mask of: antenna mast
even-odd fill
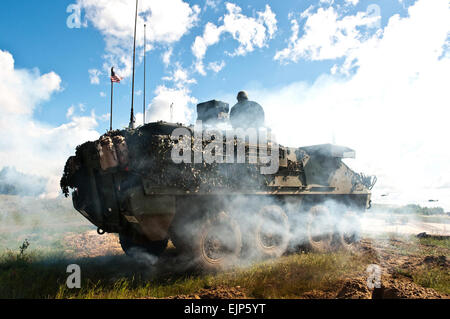
[[[135,59],[136,39],[136,31],[137,25],[138,5],[138,0],[136,0],[136,8],[135,19],[134,38],[133,57],[133,65],[132,84],[132,91],[131,110],[129,127],[130,129],[134,129],[135,125],[134,110],[134,89],[135,69]]]
[[[144,85],[143,104],[143,123],[145,126],[145,117],[146,99],[146,24],[144,24]]]

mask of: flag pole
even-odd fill
[[[132,91],[131,110],[129,127],[130,129],[134,129],[135,125],[134,112],[134,89],[135,69],[135,59],[136,39],[136,32],[137,24],[138,4],[138,0],[136,0],[136,6],[135,19],[134,38],[133,57],[133,65],[132,84]]]
[[[143,105],[143,123],[145,126],[145,117],[146,99],[146,24],[144,24],[144,86]]]
[[[114,83],[111,78],[111,101],[110,118],[110,131],[112,131],[112,122],[113,106],[113,83]]]

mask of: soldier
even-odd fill
[[[258,128],[264,126],[264,111],[262,107],[257,103],[253,101],[249,101],[247,93],[244,91],[240,91],[237,96],[238,103],[233,106],[230,113],[230,121],[234,129],[235,128],[241,128],[246,129],[251,127],[254,128]]]

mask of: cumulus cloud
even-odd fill
[[[87,25],[91,25],[98,29],[104,37],[106,44],[106,51],[104,68],[107,69],[113,65],[117,67],[117,71],[124,77],[131,76],[131,53],[134,30],[135,1],[123,0],[77,0],[77,3],[85,13],[85,17],[87,21]],[[138,28],[143,29],[143,25],[147,24],[147,37],[150,49],[152,43],[170,44],[176,42],[192,28],[198,19],[200,8],[196,5],[191,6],[187,3],[181,0],[149,0],[140,2],[139,7]],[[143,32],[138,32],[137,37],[137,44],[138,48],[143,48]]]
[[[205,26],[204,31],[202,36],[197,36],[191,48],[193,53],[196,58],[196,69],[200,74],[205,75],[206,73],[204,69],[203,61],[208,47],[218,43],[222,34],[229,33],[233,39],[237,41],[239,45],[231,55],[244,55],[252,51],[256,48],[261,48],[267,45],[268,40],[272,39],[277,29],[277,20],[269,5],[266,5],[265,10],[261,12],[257,11],[257,17],[250,17],[242,14],[242,9],[237,5],[230,3],[226,3],[227,14],[222,18],[223,22],[219,27],[209,21]]]
[[[426,203],[428,199],[438,197],[440,204],[450,210],[450,149],[447,145],[449,112],[448,77],[450,70],[450,51],[448,46],[450,30],[450,11],[447,0],[426,1],[419,0],[408,8],[408,16],[393,15],[380,35],[365,41],[358,40],[360,35],[354,34],[351,41],[342,48],[338,46],[335,54],[320,50],[302,50],[297,58],[352,56],[355,66],[355,73],[349,76],[335,75],[322,75],[312,84],[301,82],[273,89],[249,90],[251,95],[261,100],[266,111],[266,120],[275,130],[280,142],[294,146],[332,142],[334,135],[338,144],[345,144],[357,150],[357,160],[349,162],[356,170],[378,175],[378,183],[374,191],[376,200],[381,201],[380,194],[389,193],[385,200]],[[320,37],[324,48],[329,48],[328,37]],[[306,27],[305,34],[315,34],[310,23]],[[317,48],[323,47],[318,42],[313,45]],[[292,128],[299,128],[296,133]],[[319,9],[321,15],[326,13]]]
[[[75,107],[70,107],[67,111],[68,122],[56,127],[38,121],[33,118],[34,109],[42,103],[50,99],[51,95],[60,90],[61,78],[53,72],[40,75],[38,70],[15,69],[13,56],[8,52],[0,50],[0,95],[0,133],[3,138],[0,141],[0,163],[2,167],[9,166],[14,167],[20,172],[33,175],[37,175],[48,178],[47,193],[53,195],[59,194],[59,180],[67,157],[73,153],[75,147],[83,141],[95,139],[99,135],[94,129],[97,125],[96,118],[94,112],[89,116],[75,116]],[[44,108],[42,112],[46,112]]]
[[[3,113],[8,113],[18,115],[26,116],[31,114],[37,104],[48,99],[53,92],[60,90],[61,79],[56,73],[52,72],[46,74],[40,75],[38,69],[30,70],[14,70],[14,58],[10,53],[0,50],[0,72],[1,76],[0,87],[0,106]]]
[[[300,59],[304,59],[316,61],[321,60],[332,60],[343,57],[348,57],[346,65],[350,65],[353,57],[351,53],[362,46],[366,43],[380,36],[380,32],[377,32],[376,23],[381,18],[367,12],[359,12],[354,15],[344,15],[338,12],[339,11],[331,6],[327,8],[320,8],[314,13],[312,13],[312,6],[299,15],[299,19],[291,18],[291,29],[292,33],[287,47],[276,52],[274,59],[283,63],[296,62]],[[299,36],[299,23],[302,19],[306,19],[302,36]]]

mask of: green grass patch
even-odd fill
[[[445,248],[450,250],[450,238],[442,238],[442,239],[434,237],[430,237],[428,238],[420,238],[419,241],[420,244],[428,246]]]
[[[311,289],[326,289],[334,286],[338,281],[352,272],[364,271],[367,264],[372,262],[371,256],[341,252],[326,254],[296,254],[256,264],[248,268],[238,268],[218,274],[197,274],[182,272],[169,272],[162,274],[151,271],[151,267],[135,261],[125,256],[108,256],[92,258],[71,259],[63,255],[53,255],[37,254],[32,252],[24,254],[9,252],[0,256],[0,298],[131,298],[154,297],[158,298],[182,294],[192,294],[203,288],[241,286],[246,292],[248,297],[261,298],[294,298]],[[67,266],[74,263],[81,267],[82,289],[68,289],[65,283],[68,275],[66,271]]]
[[[414,282],[421,286],[428,288],[432,288],[438,291],[443,293],[450,294],[450,273],[448,267],[432,266],[425,266],[419,270],[414,271],[412,274],[412,278]]]
[[[450,294],[450,273],[448,267],[435,265],[425,265],[421,267],[413,270],[398,269],[396,270],[397,274],[407,277],[413,280],[416,284],[426,288],[431,288],[441,293]]]

